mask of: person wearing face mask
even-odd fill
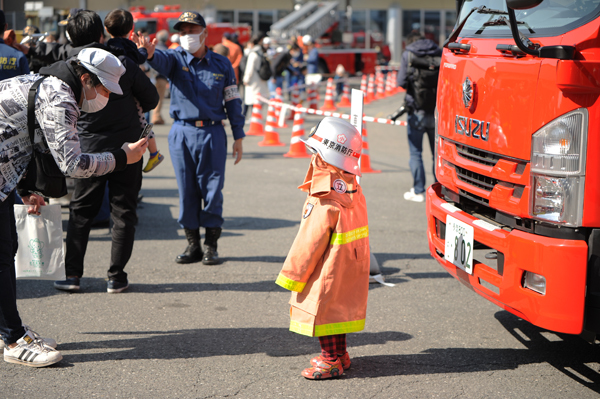
[[[82,150],[88,152],[112,151],[121,147],[124,143],[137,141],[143,129],[139,122],[135,98],[139,101],[143,113],[155,108],[159,99],[158,92],[148,77],[141,71],[136,62],[116,49],[106,47],[103,43],[104,26],[100,17],[94,11],[80,10],[67,21],[67,31],[72,42],[69,49],[63,47],[63,51],[49,52],[61,59],[77,56],[82,51],[91,49],[108,51],[119,59],[125,71],[118,81],[122,92],[106,95],[94,87],[94,82],[86,82],[84,87],[82,115],[77,122]],[[106,175],[75,180],[74,189],[70,204],[69,220],[67,229],[65,263],[66,279],[53,283],[56,289],[67,291],[76,291],[80,289],[80,281],[84,272],[84,262],[91,226],[101,207],[108,181],[108,191],[112,225],[112,244],[108,269],[107,293],[120,293],[129,287],[128,277],[124,269],[131,256],[135,238],[135,228],[137,221],[137,202],[142,180],[142,160],[119,170]],[[43,67],[39,73],[46,73]]]
[[[0,125],[0,331],[3,341],[5,361],[33,367],[44,367],[62,360],[62,355],[56,349],[56,341],[44,338],[23,326],[17,309],[14,259],[17,247],[17,234],[14,216],[14,190],[18,191],[31,213],[39,214],[39,207],[45,205],[43,197],[20,189],[18,185],[26,171],[33,151],[51,153],[60,169],[65,175],[78,179],[104,175],[124,170],[128,164],[138,164],[147,146],[146,140],[133,140],[109,151],[97,153],[83,152],[76,124],[83,110],[90,112],[101,109],[110,93],[123,94],[118,80],[126,70],[119,60],[108,52],[98,49],[84,49],[73,59],[42,68],[40,74],[21,75],[0,82],[0,113],[2,117]],[[43,76],[47,76],[38,87],[35,103],[36,119],[40,126],[31,145],[27,124],[28,93],[31,86]]]
[[[169,135],[169,148],[178,184],[180,203],[179,223],[184,230],[189,244],[184,252],[176,257],[176,263],[192,263],[201,261],[206,265],[218,265],[217,241],[221,235],[223,220],[222,214],[225,167],[227,152],[227,140],[222,121],[228,117],[233,133],[233,156],[236,164],[241,160],[244,119],[241,110],[241,101],[234,72],[228,59],[209,50],[205,45],[207,35],[206,24],[202,16],[195,12],[183,12],[174,27],[180,34],[180,48],[164,51],[154,49],[156,44],[139,38],[138,47],[148,50],[148,60],[151,66],[169,79],[171,94],[170,115],[175,120]],[[200,245],[200,226],[206,229],[204,252]]]

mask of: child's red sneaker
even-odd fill
[[[351,360],[348,352],[344,352],[346,353],[342,356],[338,357],[342,364],[344,370],[346,370],[350,368],[351,364]],[[311,359],[310,363],[314,368],[318,362],[322,362],[323,358],[319,355]]]
[[[331,363],[321,359],[314,364],[313,367],[308,368],[303,370],[301,375],[308,379],[326,379],[338,377],[343,373],[343,369],[342,364],[339,357],[335,362]]]

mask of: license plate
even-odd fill
[[[470,274],[473,274],[473,255],[474,229],[473,227],[450,216],[446,216],[446,223],[445,248],[445,259]]]

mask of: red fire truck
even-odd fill
[[[431,254],[449,273],[481,296],[534,325],[557,332],[581,335],[591,340],[600,332],[600,157],[597,153],[600,144],[600,0],[560,1],[524,0],[471,0],[463,6],[454,32],[445,44],[440,70],[437,99],[435,168],[438,181],[427,190],[428,240]],[[468,304],[456,304],[468,311]]]
[[[151,39],[154,39],[156,32],[164,29],[169,31],[170,34],[177,33],[173,28],[182,12],[179,5],[173,5],[169,6],[158,6],[152,11],[147,11],[145,7],[141,6],[137,7],[131,7],[130,10],[134,19],[134,31],[144,30],[149,33]],[[234,25],[227,23],[207,23],[208,35],[206,41],[206,45],[211,48],[216,44],[221,43],[222,37],[225,32],[238,33],[238,40],[243,46],[251,38],[251,29],[247,24]],[[167,45],[171,44],[170,40]]]
[[[338,64],[342,64],[350,75],[358,72],[369,73],[374,73],[380,54],[382,59],[389,61],[390,57],[389,47],[383,41],[383,36],[379,33],[371,33],[368,41],[364,32],[342,34],[339,29],[339,16],[336,12],[339,3],[335,1],[322,2],[309,1],[296,10],[272,25],[269,34],[272,40],[279,44],[288,44],[290,39],[309,34],[314,40],[319,53],[319,72],[325,74],[332,73],[336,68]]]

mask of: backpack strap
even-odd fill
[[[29,137],[31,142],[32,148],[32,158],[36,157],[35,156],[35,151],[33,148],[34,144],[35,122],[35,99],[37,92],[38,88],[42,82],[47,76],[43,76],[32,84],[29,91],[28,96],[28,101],[27,116]]]

